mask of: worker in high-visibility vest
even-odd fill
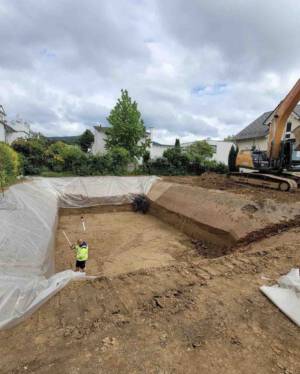
[[[75,250],[76,260],[76,271],[80,271],[83,272],[85,268],[86,264],[86,262],[88,259],[88,246],[87,242],[86,242],[81,239],[78,239],[76,245],[74,244],[71,248]]]

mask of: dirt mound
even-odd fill
[[[252,233],[257,233],[279,224],[285,223],[296,218],[300,213],[300,202],[287,203],[281,203],[268,198],[258,202],[251,196],[242,196],[231,192],[212,189],[207,189],[187,184],[178,184],[161,181],[154,183],[148,195],[150,202],[150,212],[161,219],[171,224],[193,238],[209,243],[213,243],[222,247],[230,247],[235,244],[251,237]]]

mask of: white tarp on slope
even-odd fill
[[[260,288],[263,293],[285,314],[295,323],[300,327],[300,280],[299,269],[292,269],[287,275],[280,277],[278,281],[278,285],[270,286],[263,286]]]
[[[54,274],[54,246],[59,207],[67,207],[71,208],[86,207],[102,204],[121,204],[130,202],[135,194],[146,194],[157,177],[77,177],[75,178],[35,178],[24,183],[12,186],[0,200],[0,329],[12,326],[28,315],[71,280],[80,276],[71,271]]]

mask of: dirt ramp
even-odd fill
[[[209,190],[194,186],[159,181],[154,184],[148,194],[148,197],[151,203],[150,212],[161,219],[173,225],[182,231],[194,238],[222,245],[231,245],[243,239],[253,232],[259,231],[283,221],[288,221],[293,219],[300,214],[300,203],[279,203],[269,199],[257,202],[254,197],[247,197],[225,191],[215,190]]]

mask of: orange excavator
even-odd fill
[[[283,139],[287,121],[300,99],[300,78],[284,99],[279,104],[272,114],[270,120],[267,151],[253,150],[240,150],[236,149],[235,153],[229,162],[230,174],[230,178],[239,182],[259,186],[286,191],[296,190],[300,184],[300,177],[295,173],[300,171],[300,125],[292,131],[294,139]]]

